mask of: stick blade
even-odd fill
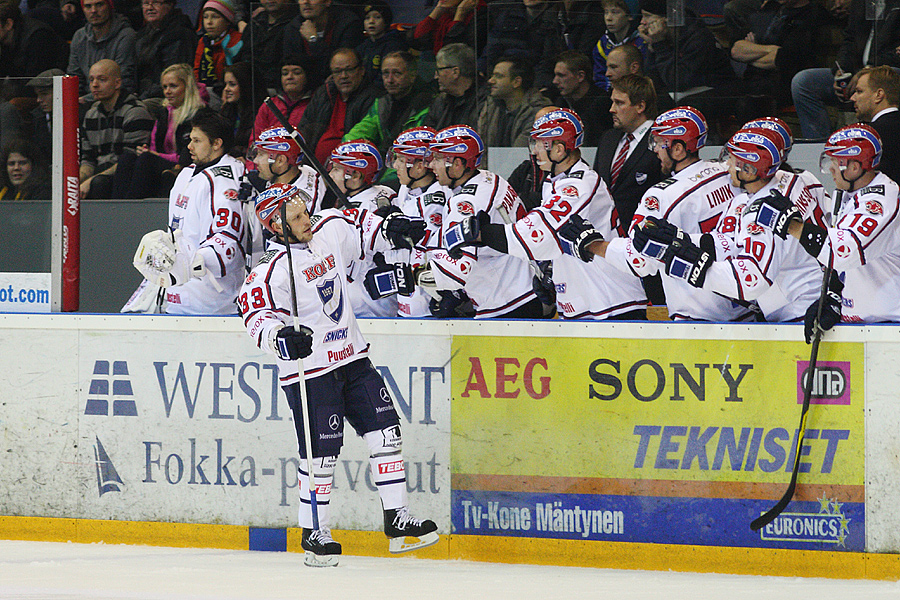
[[[765,513],[752,521],[750,526],[753,531],[758,531],[773,521],[779,515],[780,515],[790,502],[793,495],[793,486],[791,486],[788,492],[770,509]]]

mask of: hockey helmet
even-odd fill
[[[781,139],[783,148],[782,153],[782,162],[786,161],[791,150],[793,142],[791,130],[784,121],[776,117],[765,117],[747,122],[741,129],[765,129],[776,132]]]
[[[484,149],[483,141],[477,132],[468,125],[454,125],[438,131],[430,147],[432,153],[438,153],[451,158],[460,158],[464,160],[467,168],[473,169],[479,167]]]
[[[279,235],[273,227],[273,223],[281,221],[280,210],[282,205],[287,202],[303,201],[307,207],[311,205],[310,197],[303,191],[293,185],[279,183],[271,186],[257,196],[255,210],[257,217],[265,228],[274,234]]]
[[[688,153],[695,153],[705,145],[708,131],[706,120],[702,114],[695,108],[685,106],[669,110],[658,116],[651,128],[651,134],[666,141],[669,148],[674,141],[681,141],[685,146]]]
[[[556,109],[534,120],[530,134],[531,141],[560,141],[564,144],[568,153],[579,147],[583,144],[584,132],[583,124],[577,113],[568,109]]]
[[[332,163],[339,165],[347,171],[353,171],[361,173],[366,184],[371,185],[381,172],[384,166],[382,156],[375,146],[366,140],[359,139],[341,144],[333,150],[330,159]]]
[[[420,126],[405,130],[395,140],[391,148],[390,162],[393,162],[394,157],[403,157],[410,160],[416,160],[420,159],[428,162],[431,158],[431,151],[430,146],[436,134],[436,130],[430,127],[424,126]]]
[[[741,129],[731,137],[725,146],[725,151],[734,157],[739,169],[748,171],[759,178],[766,179],[772,178],[781,166],[782,158],[781,137],[776,133],[767,129],[754,129]]]
[[[277,126],[264,130],[254,144],[254,150],[263,150],[270,154],[280,154],[286,156],[290,162],[297,164],[301,163],[303,156],[303,152],[299,144],[291,135],[285,127]]]
[[[827,165],[831,158],[846,159],[858,161],[866,172],[879,166],[882,153],[882,144],[879,134],[869,124],[857,123],[842,128],[831,134],[826,143],[820,162],[824,172],[828,172]]]

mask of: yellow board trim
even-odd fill
[[[421,559],[454,560],[635,570],[647,570],[843,579],[900,580],[900,555],[797,550],[744,548],[529,538],[461,535],[442,535],[436,545],[403,555]],[[247,550],[249,545],[249,526],[114,521],[56,518],[0,516],[0,539],[57,542],[124,544],[192,548],[211,548]],[[345,554],[359,556],[398,557],[389,553],[386,538],[382,532],[358,531],[334,531],[335,538],[342,543]],[[286,528],[287,551],[300,553],[301,529]]]

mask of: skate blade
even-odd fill
[[[391,538],[389,544],[389,551],[394,554],[407,552],[437,544],[439,537],[436,532],[431,532],[419,538],[408,536],[395,538]]]
[[[304,564],[309,567],[334,567],[338,565],[339,561],[339,555],[319,555],[306,550],[304,558]]]

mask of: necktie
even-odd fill
[[[630,147],[630,143],[633,139],[633,135],[631,133],[627,133],[624,139],[624,142],[616,157],[611,170],[611,185],[615,185],[622,167],[626,159],[628,151]]]

